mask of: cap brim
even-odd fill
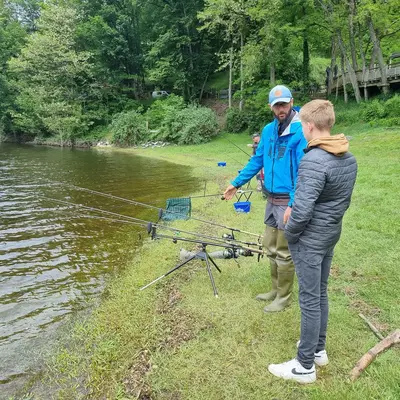
[[[271,101],[270,105],[273,106],[277,103],[281,102],[285,103],[289,103],[290,102],[292,98],[277,98],[279,99],[275,99],[272,103]]]

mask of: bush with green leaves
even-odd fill
[[[171,115],[173,116],[175,113],[185,108],[185,103],[183,97],[172,94],[167,97],[156,100],[149,108],[146,113],[146,118],[149,124],[149,129],[156,129],[160,128],[164,121],[164,120],[171,119]]]
[[[378,120],[384,118],[386,115],[384,104],[382,103],[378,100],[374,100],[367,104],[367,105],[364,112],[364,117],[367,122],[370,122]]]
[[[231,133],[239,133],[247,129],[248,127],[248,116],[246,112],[240,110],[235,108],[232,108],[228,110],[226,121],[226,130]]]
[[[216,136],[218,133],[218,125],[216,115],[211,109],[194,105],[189,105],[189,106],[174,113],[169,113],[164,120],[161,130],[161,134],[159,137],[167,141],[182,145],[183,144],[198,144],[210,141],[212,137]]]
[[[384,104],[385,110],[387,117],[392,118],[399,118],[400,116],[400,95],[397,95],[397,94],[387,100]]]
[[[112,133],[112,137],[111,142],[118,146],[124,147],[129,146],[136,145],[147,139],[148,135],[148,130],[146,126],[146,122],[143,116],[135,110],[130,111],[118,114],[115,116],[110,126],[110,129]]]

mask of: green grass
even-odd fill
[[[290,399],[375,399],[394,400],[400,398],[399,362],[400,351],[394,348],[379,356],[354,384],[349,382],[349,373],[360,357],[377,343],[377,339],[357,314],[362,312],[386,335],[400,327],[400,305],[398,298],[400,275],[398,264],[400,225],[398,189],[400,185],[400,129],[374,129],[367,126],[356,125],[347,129],[336,127],[351,137],[350,148],[358,160],[359,172],[352,204],[345,217],[342,238],[336,249],[329,289],[331,307],[327,346],[331,364],[318,370],[318,380],[314,385],[304,386],[279,380],[267,372],[266,364],[285,361],[296,355],[295,344],[299,337],[300,315],[295,289],[295,302],[287,311],[274,315],[267,315],[262,312],[263,305],[255,300],[256,294],[265,291],[269,285],[267,259],[239,258],[240,269],[233,260],[217,260],[223,274],[213,273],[221,297],[214,298],[208,275],[200,261],[192,262],[144,291],[137,290],[175,265],[180,247],[192,249],[190,245],[168,241],[146,241],[127,269],[111,283],[101,304],[91,318],[76,323],[67,346],[61,345],[43,382],[54,389],[60,399],[83,398],[104,399]],[[195,176],[208,180],[207,193],[221,192],[249,157],[226,141],[223,135],[206,145],[133,150],[136,154],[167,159],[182,165],[193,165]],[[256,233],[262,233],[265,202],[259,193],[253,193],[251,214],[235,214],[232,203],[215,198],[193,199],[193,215]],[[224,231],[190,220],[175,222],[177,228],[221,235]],[[250,143],[248,135],[229,135],[228,138],[249,152],[245,144]],[[227,161],[227,168],[217,168],[216,161]],[[33,398],[45,398],[38,394]]]

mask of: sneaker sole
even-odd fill
[[[283,376],[273,370],[273,368],[268,367],[268,371],[273,375],[279,378],[286,380],[291,380],[296,382],[300,384],[310,384],[315,382],[316,380],[316,374],[309,376],[301,378],[297,378],[293,376],[294,377]]]

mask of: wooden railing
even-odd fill
[[[356,73],[357,79],[360,85],[367,86],[381,86],[381,71],[379,67],[375,67],[368,70],[363,75],[363,71],[359,70]],[[400,63],[394,63],[396,64],[385,65],[387,78],[388,83],[395,81],[400,81]],[[334,79],[333,86],[339,85],[340,88],[343,84],[343,77],[340,73],[337,78],[338,79]],[[345,76],[346,83],[350,83],[350,75],[347,71],[344,76]]]

